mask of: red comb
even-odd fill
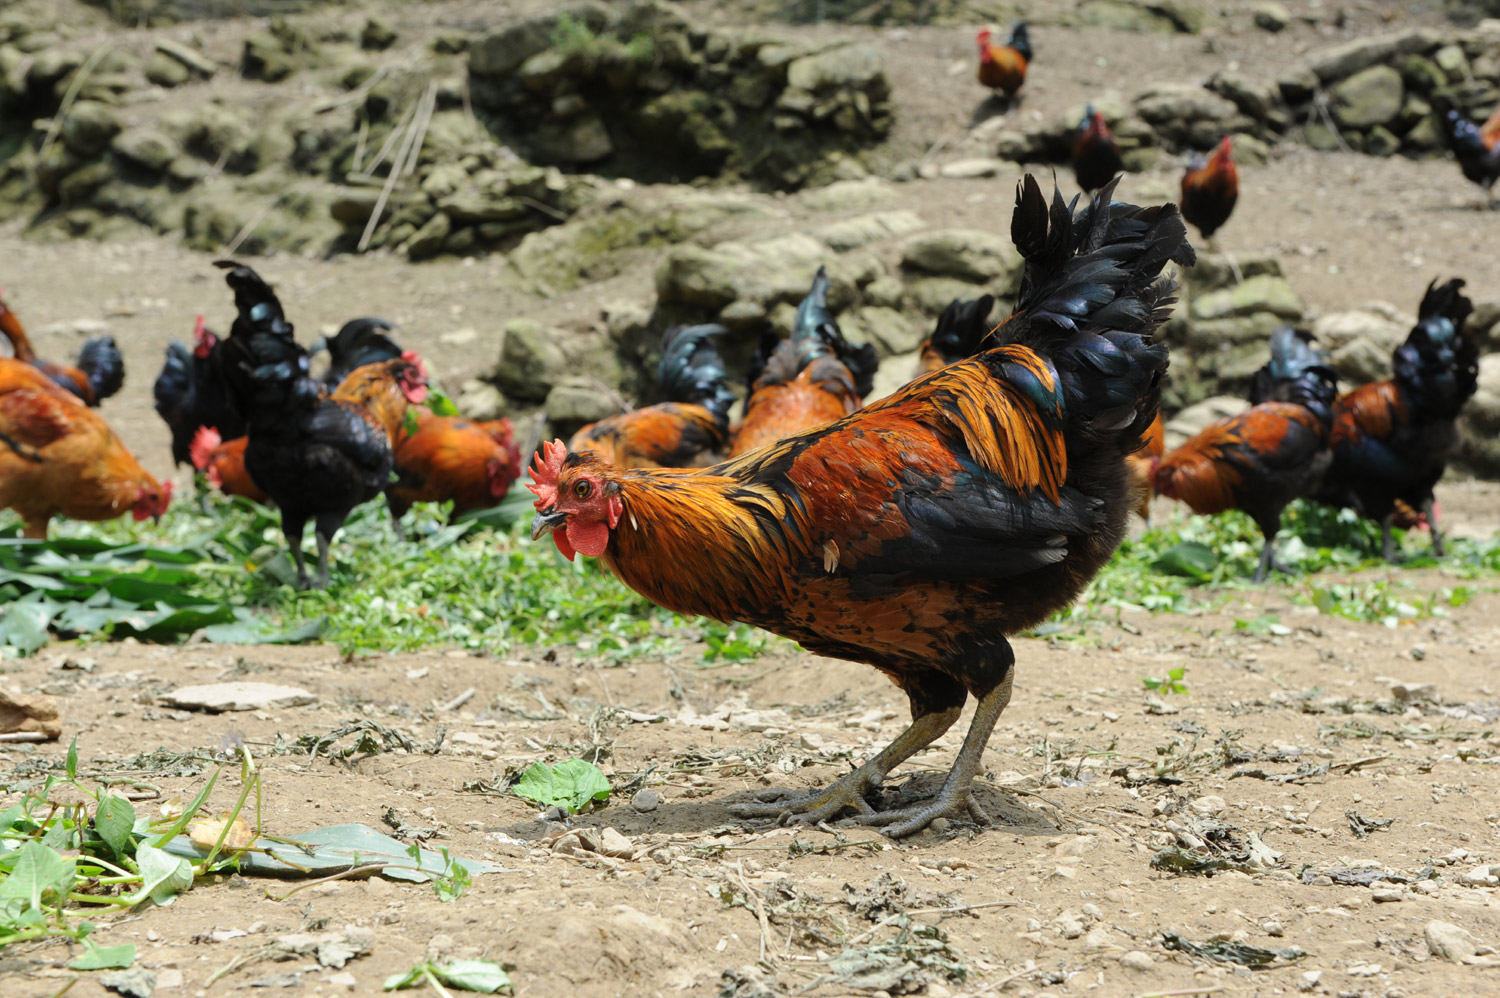
[[[200,426],[195,435],[190,445],[189,452],[191,462],[197,470],[202,471],[206,468],[212,451],[220,445],[222,441],[221,436],[214,427]]]
[[[543,444],[541,454],[536,457],[530,471],[533,483],[526,486],[538,497],[533,506],[539,510],[544,510],[555,505],[557,498],[557,483],[567,451],[566,445],[560,439]]]
[[[401,359],[417,368],[424,382],[427,380],[428,376],[424,361],[420,355],[414,350],[407,350],[402,353]]]
[[[206,329],[206,322],[204,314],[198,314],[195,319],[194,335],[195,339],[202,339]]]

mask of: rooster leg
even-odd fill
[[[336,514],[319,516],[316,522],[315,534],[319,555],[318,576],[315,588],[325,591],[330,585],[330,552],[331,540],[343,522],[344,514]]]
[[[1014,670],[1013,663],[1006,671],[1004,679],[994,689],[980,697],[973,721],[946,781],[937,796],[927,803],[897,810],[862,815],[855,820],[865,824],[887,825],[883,834],[893,838],[901,838],[921,830],[938,817],[957,817],[967,813],[983,824],[989,821],[971,798],[971,785],[981,766],[983,753],[996,722],[1011,698]]]
[[[1427,520],[1432,539],[1432,550],[1435,557],[1444,557],[1446,553],[1445,546],[1437,524],[1433,498],[1429,498],[1423,503],[1422,510]]]
[[[1381,520],[1382,531],[1382,555],[1384,560],[1389,563],[1395,563],[1397,559],[1392,531],[1394,512]]]
[[[302,551],[302,543],[305,526],[305,518],[294,518],[283,511],[282,525],[284,536],[288,544],[291,557],[297,569],[297,589],[302,590],[308,588],[308,579]]]
[[[864,797],[877,787],[891,770],[939,737],[956,722],[961,713],[961,705],[946,710],[928,713],[916,717],[908,728],[875,756],[847,775],[823,790],[807,795],[788,799],[731,805],[731,813],[744,818],[775,817],[812,824],[834,818],[846,809],[853,809],[863,816],[875,813]]]
[[[1288,575],[1292,574],[1291,570],[1277,560],[1275,556],[1274,543],[1276,533],[1266,533],[1264,545],[1258,567],[1252,578],[1252,582],[1257,584],[1264,582],[1271,569]]]

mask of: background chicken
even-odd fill
[[[172,438],[172,454],[176,464],[193,463],[192,448],[201,428],[210,428],[224,441],[244,436],[246,423],[231,407],[219,373],[216,353],[219,337],[206,327],[204,316],[196,317],[192,350],[176,340],[168,344],[164,365],[153,386],[154,408],[168,425]]]
[[[404,427],[395,445],[394,464],[397,480],[386,489],[387,502],[394,520],[399,521],[415,502],[453,502],[452,515],[495,506],[504,498],[521,471],[521,457],[510,420],[474,421],[458,417],[438,416],[425,409],[417,411],[415,432],[407,433]]]
[[[992,294],[970,300],[956,299],[948,305],[940,316],[932,334],[921,345],[915,377],[932,372],[977,352],[987,335],[994,327],[989,317],[996,299]]]
[[[1112,202],[1112,184],[1075,218],[1058,194],[1049,207],[1033,177],[1020,188],[1011,234],[1026,262],[1017,310],[997,334],[1002,345],[915,381],[862,411],[703,471],[621,470],[551,443],[533,470],[537,498],[533,537],[551,532],[562,553],[599,556],[624,583],[670,610],[763,626],[819,653],[869,663],[893,679],[910,698],[914,723],[885,749],[826,790],[788,801],[747,806],[740,813],[765,816],[792,813],[814,823],[851,808],[895,837],[912,833],[936,818],[976,811],[969,789],[993,726],[1010,697],[1014,655],[1004,636],[1037,623],[1075,598],[1120,543],[1129,511],[1124,462],[1155,415],[1168,352],[1149,338],[1171,309],[1173,284],[1157,278],[1168,260],[1193,261],[1175,205],[1143,208]],[[979,700],[972,726],[937,799],[915,807],[875,814],[865,799],[892,768],[935,740],[957,720],[968,693]]]
[[[1128,491],[1136,502],[1136,511],[1142,520],[1149,521],[1152,496],[1154,492],[1152,480],[1158,460],[1165,452],[1164,420],[1160,411],[1142,436],[1142,447],[1137,451],[1126,455]]]
[[[1102,114],[1089,105],[1079,127],[1080,133],[1072,151],[1072,165],[1077,183],[1085,192],[1093,192],[1103,187],[1123,171],[1124,165],[1117,143]]]
[[[329,352],[330,364],[320,380],[330,389],[335,388],[353,371],[364,365],[395,359],[402,356],[404,350],[385,334],[398,328],[392,323],[379,317],[361,317],[346,322],[332,339],[320,339],[312,345],[310,352],[315,354],[324,349]]]
[[[295,342],[292,329],[270,287],[249,269],[231,265],[225,279],[235,291],[238,313],[230,335],[219,350],[219,363],[236,409],[245,415],[249,425],[245,464],[250,477],[281,509],[282,527],[298,571],[298,587],[310,585],[300,546],[308,519],[314,520],[319,559],[316,589],[329,585],[329,548],[334,535],[354,507],[380,494],[389,482],[393,467],[393,444],[401,430],[407,406],[425,399],[426,373],[415,354],[354,370],[330,397],[307,375],[308,356]]]
[[[1314,494],[1333,459],[1328,444],[1337,387],[1336,376],[1287,326],[1272,334],[1270,371],[1285,375],[1270,391],[1283,401],[1265,401],[1238,415],[1212,424],[1160,459],[1152,481],[1159,494],[1184,502],[1196,513],[1207,515],[1238,508],[1251,516],[1265,537],[1254,581],[1263,582],[1271,568],[1287,572],[1275,559],[1274,541],[1280,527],[1281,513],[1295,499]]]
[[[715,461],[726,449],[729,436],[729,412],[734,400],[722,359],[712,339],[727,331],[722,325],[675,326],[664,334],[658,372],[662,402],[612,416],[580,428],[569,443],[574,450],[595,452],[605,461],[619,467],[699,467]]]
[[[15,509],[24,520],[24,535],[33,538],[45,538],[53,515],[93,521],[112,519],[129,511],[137,521],[162,515],[170,502],[171,482],[161,483],[145,471],[104,420],[36,367],[18,359],[0,358],[0,508]]]
[[[1500,178],[1500,108],[1482,125],[1476,125],[1455,108],[1448,106],[1440,110],[1444,134],[1466,178],[1484,188],[1488,197],[1488,207],[1493,208],[1497,205],[1494,189]]]
[[[124,381],[124,362],[113,336],[98,337],[87,340],[80,350],[76,366],[59,365],[38,358],[26,332],[16,315],[0,299],[0,333],[8,340],[10,356],[29,364],[90,406],[95,406],[118,392]]]
[[[1180,204],[1183,218],[1198,229],[1205,240],[1211,240],[1215,233],[1227,222],[1236,204],[1238,193],[1237,167],[1232,158],[1232,137],[1225,135],[1210,157],[1193,156],[1182,179]]]
[[[203,474],[209,486],[227,495],[245,497],[260,503],[268,502],[268,495],[251,478],[245,464],[245,455],[249,438],[242,436],[224,441],[216,430],[208,426],[201,426],[198,431],[189,450],[190,463],[195,470]]]
[[[993,30],[987,26],[979,30],[977,37],[979,53],[978,80],[984,86],[1004,94],[1006,100],[1012,100],[1025,81],[1028,66],[1033,56],[1027,21],[1019,20],[1014,23],[1005,46],[992,43]]]
[[[1433,507],[1433,491],[1460,436],[1454,422],[1464,404],[1477,390],[1478,347],[1464,326],[1474,306],[1462,292],[1465,282],[1455,278],[1442,285],[1430,284],[1419,308],[1419,320],[1404,343],[1392,353],[1393,379],[1367,384],[1337,398],[1331,438],[1333,461],[1317,499],[1330,505],[1349,508],[1382,524],[1382,553],[1388,562],[1396,559],[1391,529],[1400,503],[1423,515],[1431,532],[1433,552],[1441,557],[1445,550]]]
[[[828,279],[824,268],[819,267],[808,295],[799,305],[790,338],[775,345],[751,385],[743,420],[734,433],[730,454],[735,457],[805,429],[827,423],[857,410],[872,387],[879,360],[872,344],[855,346],[847,342],[827,306]]]

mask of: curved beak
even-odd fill
[[[319,337],[310,346],[308,352],[310,356],[326,351],[328,348],[328,342],[326,337]]]
[[[531,537],[534,541],[565,524],[567,517],[567,513],[540,511],[534,517],[531,530]]]

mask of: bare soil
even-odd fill
[[[1467,583],[1473,601],[1395,628],[1328,617],[1290,600],[1307,582],[1204,593],[1194,614],[1122,613],[1080,642],[1017,641],[1018,691],[989,745],[979,799],[996,823],[984,829],[960,823],[895,844],[860,826],[784,829],[734,820],[726,806],[767,788],[823,785],[901,730],[906,703],[870,668],[812,657],[780,642],[752,663],[705,667],[690,633],[677,651],[619,667],[575,649],[494,659],[446,650],[345,660],[332,648],[57,646],[0,667],[6,686],[58,695],[67,725],[62,743],[0,751],[0,770],[59,756],[77,735],[86,771],[116,773],[150,749],[200,759],[243,740],[264,766],[263,828],[278,835],[348,821],[431,830],[430,845],[503,865],[450,904],[425,887],[376,880],[323,884],[275,901],[293,885],[231,877],[102,928],[101,943],[135,942],[168,996],[263,986],[288,994],[376,993],[382,980],[425,956],[480,957],[512,965],[519,995],[756,993],[757,973],[779,993],[855,994],[841,951],[900,953],[894,977],[863,980],[873,989],[948,994],[1294,993],[1317,971],[1314,993],[1367,996],[1497,994],[1496,970],[1430,957],[1423,930],[1434,919],[1463,926],[1482,944],[1500,946],[1495,887],[1458,878],[1500,856],[1494,722],[1500,715],[1500,593],[1435,572],[1392,568],[1351,580],[1411,586],[1413,599]],[[1287,146],[1267,166],[1243,168],[1241,208],[1219,238],[1228,251],[1276,250],[1309,307],[1326,312],[1381,298],[1410,311],[1432,276],[1462,274],[1482,298],[1500,289],[1500,216],[1474,211],[1479,195],[1452,163],[1320,154]],[[71,356],[82,337],[74,320],[103,320],[120,339],[131,375],[103,411],[153,470],[171,473],[166,432],[151,410],[150,389],[166,340],[187,337],[197,311],[227,327],[230,300],[208,257],[165,242],[37,245],[15,228],[0,233],[7,297],[48,357]],[[257,260],[307,338],[359,313],[392,317],[451,388],[495,363],[494,331],[516,314],[588,330],[612,300],[649,301],[654,254],[642,253],[618,277],[546,300],[517,291],[501,257],[411,265],[393,256]],[[1225,63],[1270,78],[1308,48],[1386,27],[1384,4],[1350,4],[1338,29],[1323,5],[1288,4],[1321,20],[1273,37],[1248,28],[1248,5],[1233,3],[1210,39],[1039,28],[1035,71],[1019,114],[1055,113],[1108,86],[1127,94],[1153,79],[1199,79]],[[915,160],[942,138],[957,149],[976,105],[967,28],[857,29],[807,29],[869,39],[890,52],[900,118],[891,158]],[[634,854],[619,859],[552,848],[561,829],[518,798],[465,789],[531,763],[596,751],[618,787],[648,787],[664,800],[644,813],[623,792],[573,828],[613,827],[631,839]],[[1015,178],[915,181],[896,190],[930,225],[1007,226]],[[209,715],[159,707],[163,691],[232,676],[306,687],[318,703],[269,713]],[[276,963],[261,955],[272,937],[348,924],[374,928],[377,944],[339,979],[309,958]],[[382,752],[351,765],[275,748],[359,719],[387,725],[440,752]],[[1265,868],[1197,876],[1153,870],[1153,854],[1189,840],[1211,815],[1222,823],[1223,855],[1242,863],[1253,834],[1280,857]],[[0,957],[0,994],[53,995],[71,975],[63,945],[17,947]],[[1308,956],[1254,972],[1166,949],[1164,930],[1201,944],[1219,936]],[[1489,538],[1500,525],[1496,485],[1451,482],[1439,494],[1454,532]],[[925,786],[950,763],[968,719],[904,770]],[[164,800],[191,797],[207,776],[137,770]],[[1171,197],[1178,168],[1126,178],[1124,197]],[[456,5],[422,5],[395,14],[403,32],[460,17]],[[1146,696],[1140,680],[1185,666],[1186,695]],[[1396,702],[1394,682],[1436,683],[1437,701]],[[1377,888],[1326,881],[1349,869],[1380,869]],[[1349,813],[1390,826],[1357,838]],[[1236,625],[1274,614],[1287,634]],[[796,197],[784,199],[793,224],[815,219]],[[900,967],[924,954],[961,971]],[[476,346],[441,338],[465,326],[481,332]],[[471,686],[476,695],[452,713],[437,708]],[[898,913],[938,933],[901,932]],[[226,780],[211,803],[225,807],[236,791]],[[103,994],[88,976],[70,994]]]

